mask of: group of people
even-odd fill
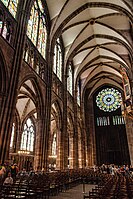
[[[39,167],[36,172],[32,167],[30,170],[31,171],[26,171],[26,169],[24,168],[21,170],[19,170],[17,164],[12,164],[11,166],[7,165],[0,165],[0,180],[1,178],[4,182],[4,186],[6,184],[8,184],[12,185],[16,178],[17,175],[17,177],[26,176],[31,176],[43,174],[45,172],[44,170],[44,166],[42,169]],[[133,167],[127,165],[117,166],[113,164],[108,165],[104,164],[100,166],[98,166],[94,165],[92,169],[93,169],[94,172],[103,173],[112,174],[110,175],[115,175],[132,176],[133,178]]]
[[[11,165],[6,164],[0,165],[0,181],[3,181],[4,179],[4,185],[7,184],[13,184],[13,183],[16,179],[17,176],[18,178],[22,176],[29,177],[27,176],[32,176],[36,174],[39,175],[37,174],[42,174],[44,171],[44,167],[41,169],[39,166],[37,169],[37,171],[36,171],[31,167],[29,171],[26,171],[25,167],[24,169],[23,167],[20,171],[19,169],[16,163]]]
[[[118,175],[129,176],[133,176],[133,168],[132,166],[124,165],[119,166],[112,164],[108,165],[102,164],[100,167],[95,165],[93,166],[94,172],[99,171],[101,173],[105,173],[113,175],[117,174]]]
[[[0,179],[1,181],[4,180],[4,183],[2,184],[11,184],[9,185],[13,184],[13,180],[14,181],[19,170],[18,171],[18,167],[17,164],[7,165],[9,164],[2,164],[4,165],[0,165]]]

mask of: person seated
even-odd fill
[[[11,176],[11,172],[9,172],[7,177],[6,177],[4,182],[3,185],[12,185],[13,183],[13,178]]]

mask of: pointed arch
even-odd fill
[[[57,113],[55,115],[57,119],[57,122],[56,120],[59,129],[61,130],[62,128],[62,114],[60,102],[56,99],[53,101],[52,102],[52,107],[51,105],[52,109],[50,110],[54,110],[54,113]]]
[[[54,100],[53,101],[51,107],[51,123],[50,127],[49,144],[49,166],[53,168],[54,167],[59,169],[61,164],[61,141],[62,125],[62,115],[61,106],[60,102],[56,99]]]
[[[30,165],[35,166],[37,163],[37,155],[38,149],[40,145],[43,147],[43,134],[44,132],[42,131],[44,124],[44,120],[40,119],[43,117],[44,113],[44,109],[43,109],[39,107],[44,107],[44,105],[45,101],[39,84],[33,75],[27,75],[22,80],[19,85],[17,98],[16,107],[16,113],[14,117],[17,118],[13,123],[15,123],[15,132],[14,136],[15,144],[14,142],[15,150],[11,149],[10,150],[10,156],[12,160],[15,159],[17,163],[19,163],[21,158],[20,168],[26,166],[28,170],[29,168],[30,170]],[[25,159],[23,158],[23,154],[25,154]],[[36,139],[41,137],[41,140]],[[17,124],[14,122],[17,120]],[[19,154],[19,156],[15,155]]]
[[[28,106],[28,102],[29,98],[30,100],[29,104],[31,101],[34,105],[34,108],[32,105],[32,108],[31,113],[35,113],[36,110],[39,117],[40,116],[42,115],[42,111],[44,110],[40,109],[37,108],[41,107],[44,107],[45,100],[44,102],[43,97],[39,84],[35,78],[33,74],[33,77],[32,75],[28,75],[21,81],[18,91],[19,89],[18,96],[18,100],[20,100],[27,99],[25,103],[26,105],[26,102]]]
[[[32,118],[28,117],[24,123],[23,129],[22,133],[21,138],[20,150],[25,150],[31,152],[35,151],[34,150],[34,146],[35,134],[35,126],[32,120]]]
[[[36,123],[37,119],[41,117],[43,113],[42,114],[43,110],[39,107],[44,107],[44,103],[42,93],[38,83],[37,82],[33,76],[26,76],[22,81],[20,85],[18,91],[19,89],[18,93],[16,107],[17,112],[20,119],[21,127],[20,126],[20,130],[22,133],[25,124],[29,117],[31,119],[34,127],[35,134],[36,136],[36,127],[37,129]]]

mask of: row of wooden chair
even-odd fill
[[[102,182],[95,186],[96,187],[91,190],[88,195],[84,195],[83,198],[86,199],[133,199],[133,178],[131,177],[121,175],[117,175],[113,176],[109,175],[104,178],[105,181]]]
[[[133,176],[129,176],[131,177],[126,177],[126,182],[127,188],[128,198],[131,199],[133,198]]]
[[[40,178],[40,181],[32,181],[34,180],[27,181],[23,179],[23,182],[21,178],[21,181],[17,181],[12,185],[1,185],[1,192],[0,199],[12,199],[17,198],[28,199],[32,198],[33,199],[49,199],[49,196],[52,195],[52,196],[57,195],[61,192],[65,191],[75,186],[81,182],[80,178],[76,178],[78,179],[69,179],[67,182],[66,180],[62,183],[63,182],[58,182],[58,183],[54,181],[50,183],[46,183],[44,180],[43,182]]]
[[[49,188],[45,187],[39,187],[32,184],[16,184],[18,183],[11,185],[13,186],[7,185],[3,185],[0,198],[3,199],[12,199],[16,198],[25,199],[49,199]]]
[[[84,195],[84,199],[100,199],[107,198],[111,188],[112,188],[114,181],[113,177],[108,175],[104,175],[103,173],[103,176],[105,176],[104,180],[99,183],[99,184],[95,186],[96,187],[91,190],[93,191],[90,191],[88,195]]]

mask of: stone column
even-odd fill
[[[78,151],[78,125],[77,110],[77,90],[75,90],[74,93],[74,103],[75,101],[74,106],[74,150],[73,148],[74,152],[74,156],[72,157],[74,157],[73,164],[75,169],[77,169],[79,167],[78,158],[79,160]]]
[[[64,75],[63,78],[63,86],[64,84],[63,91],[63,100],[62,98],[63,104],[63,111],[62,124],[61,137],[61,141],[60,145],[61,149],[61,156],[60,158],[61,162],[60,169],[67,169],[68,167],[68,139],[67,124],[67,75]]]
[[[73,138],[73,131],[72,132],[70,132],[70,134],[69,134],[69,168],[72,169],[74,168],[73,156],[74,156],[74,138]],[[70,146],[71,145],[71,146]],[[71,147],[71,148],[70,148]]]
[[[133,119],[126,117],[125,119],[126,123],[125,127],[126,125],[126,131],[128,144],[129,152],[130,157],[131,165],[133,165]]]
[[[61,167],[62,167],[61,164],[62,151],[62,147],[61,136],[62,132],[59,130],[57,130],[57,143],[58,141],[57,146],[57,154],[56,163],[56,167],[59,171]]]
[[[16,102],[17,96],[17,92],[18,80],[21,64],[22,66],[23,55],[23,51],[26,33],[27,23],[27,13],[26,7],[27,5],[25,0],[21,0],[20,5],[18,12],[19,13],[17,21],[18,21],[18,26],[16,31],[16,35],[15,46],[14,44],[15,51],[12,64],[10,77],[9,81],[9,85],[6,98],[5,99],[3,109],[1,113],[1,116],[2,120],[0,124],[0,135],[1,135],[0,139],[2,142],[2,144],[0,146],[0,160],[3,162],[8,159],[9,153],[9,148],[11,133],[11,129]]]
[[[62,152],[64,162],[63,163],[63,169],[67,169],[68,167],[68,134],[67,130],[66,125],[65,126],[62,139],[63,139],[63,154]]]
[[[87,139],[88,147],[87,145],[88,149],[87,149],[88,151],[88,166],[92,166],[92,165],[96,164],[96,148],[95,133],[94,117],[93,99],[93,97],[92,97],[88,99],[87,108],[86,106],[87,114],[88,121],[87,132]]]
[[[81,102],[81,126],[82,130],[81,128],[82,134],[81,132],[82,136],[82,155],[83,159],[82,162],[83,168],[86,166],[88,166],[86,156],[86,152],[87,144],[86,133],[85,122],[84,107],[83,108],[84,104],[85,103]]]
[[[43,164],[42,166],[42,158],[43,144],[43,140],[44,140],[43,136],[44,132],[44,128],[42,127],[44,127],[43,122],[44,124],[44,119],[40,118],[41,119],[37,119],[36,126],[36,132],[35,147],[35,151],[34,164],[34,168],[36,171],[38,167],[42,168]]]

